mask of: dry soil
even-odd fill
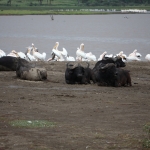
[[[143,129],[144,125],[150,122],[150,63],[146,62],[135,62],[127,63],[125,69],[130,70],[133,87],[112,87],[98,86],[97,84],[79,85],[69,85],[65,83],[64,73],[65,75],[66,62],[39,62],[39,66],[44,66],[48,72],[48,81],[40,81],[36,82],[32,81],[21,80],[16,77],[15,71],[1,71],[0,74],[0,150],[107,150],[111,149],[120,150],[139,150],[144,149],[142,145],[144,140],[147,136]],[[29,127],[19,127],[13,126],[9,123],[16,120],[25,120],[29,121],[40,120],[47,120],[56,124],[54,127],[45,127],[41,128]],[[89,65],[92,69],[95,63],[93,62]]]

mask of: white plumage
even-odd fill
[[[19,57],[23,59],[28,60],[26,56],[23,52],[19,52],[17,53]]]
[[[57,60],[58,61],[64,61],[64,59],[61,52],[59,50],[53,49],[52,48],[52,52],[58,57]]]
[[[32,47],[27,47],[27,53],[26,54],[29,61],[37,61],[37,59],[32,55],[31,54]]]
[[[19,57],[23,59],[28,60],[26,56],[23,52],[17,52],[14,50],[12,50],[7,56],[15,57]]]
[[[33,55],[36,59],[41,61],[45,61],[46,55],[46,53],[44,51],[42,54],[38,52],[37,52],[33,49],[32,48]]]
[[[93,52],[88,52],[90,53],[86,53],[86,55],[87,61],[96,61],[96,56],[91,53]]]
[[[84,51],[84,44],[82,42],[80,45],[80,48],[77,48],[76,55],[77,55],[76,59],[80,61],[82,61],[82,59],[87,59],[86,54]]]
[[[136,56],[139,58],[143,56],[139,53],[137,52],[136,52]]]
[[[129,56],[136,56],[137,49],[136,51],[136,48],[131,54],[130,52]]]
[[[127,61],[141,61],[141,59],[140,59],[136,56],[129,56],[125,59],[127,59]]]
[[[8,54],[6,55],[8,56],[15,57],[19,57],[19,56],[15,50],[13,50]]]
[[[65,60],[63,56],[67,56],[68,54],[65,48],[64,47],[62,51],[58,50],[59,42],[56,42],[54,47],[53,47],[52,51],[56,56],[55,57],[57,56],[57,58],[58,59],[54,58],[58,61],[64,61]]]
[[[66,59],[66,61],[75,61],[75,58],[71,56],[69,56],[67,51],[64,47],[63,49],[63,53]]]
[[[147,54],[145,57],[146,60],[149,61],[150,61],[150,54]]]
[[[122,51],[117,54],[115,55],[126,58],[127,57],[126,54],[122,53],[124,52]]]
[[[44,51],[42,54],[37,51],[37,47],[36,49],[33,43],[32,44],[32,51],[33,55],[37,60],[41,61],[45,61],[46,57],[46,53]]]
[[[113,58],[115,56],[112,54],[106,54],[105,57],[109,58]]]
[[[66,60],[69,61],[75,61],[75,58],[71,56],[67,55]]]
[[[138,52],[137,53],[137,49],[136,49],[130,54],[128,55],[130,56],[134,56],[137,55],[135,56],[139,58],[143,56]]]
[[[127,55],[122,52],[124,51],[122,51],[117,54],[115,55],[121,57],[123,62],[126,62],[127,60]]]
[[[107,53],[106,51],[104,52],[99,56],[98,61],[102,60],[105,56]]]
[[[6,54],[3,50],[1,50],[0,48],[0,58],[7,55]]]
[[[127,58],[127,61],[140,61],[142,60],[138,58],[137,55],[137,50],[136,49],[130,54],[129,55]]]

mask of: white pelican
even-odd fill
[[[42,54],[38,52],[33,49],[32,50],[33,55],[37,60],[44,61],[45,61],[46,55],[46,53],[44,51]]]
[[[87,61],[96,61],[96,56],[91,53],[93,52],[88,52],[90,53],[85,53],[86,55]]]
[[[125,59],[127,59],[127,61],[141,61],[141,59],[140,59],[136,56],[129,56]]]
[[[143,56],[138,52],[137,53],[137,49],[135,49],[129,56],[135,55],[139,58]]]
[[[98,59],[98,61],[102,60],[105,56],[107,53],[106,51],[102,53]]]
[[[38,52],[38,50],[34,45],[32,42],[32,53],[34,57],[38,60],[43,61],[45,61],[46,55],[46,53],[44,51],[42,54]]]
[[[66,56],[68,53],[66,49],[64,47],[62,51],[58,50],[59,42],[56,42],[54,47],[52,48],[54,49],[61,53],[62,55]]]
[[[123,53],[123,51],[120,51],[117,55],[116,53],[117,56],[124,57],[126,58],[127,57],[126,54]]]
[[[124,51],[122,51],[117,54],[116,55],[116,56],[120,56],[121,57],[123,62],[126,62],[127,58],[127,55],[122,52]]]
[[[129,54],[128,58],[127,56],[127,61],[140,61],[142,60],[138,58],[136,54],[137,52],[136,48],[131,54]]]
[[[80,61],[82,61],[83,57],[85,59],[87,59],[86,54],[84,51],[84,45],[83,42],[80,46],[80,48],[77,48],[76,54],[77,56],[76,60],[77,59]]]
[[[53,48],[54,49],[58,50],[59,42],[56,42]]]
[[[123,54],[123,51],[121,51],[117,54],[115,55],[120,56]]]
[[[137,49],[136,51],[136,48],[131,54],[130,52],[129,56],[136,56]]]
[[[17,52],[17,54],[18,54],[20,58],[27,60],[28,60],[26,56],[23,52]]]
[[[59,50],[53,49],[52,48],[52,52],[57,56],[57,61],[64,61],[64,59],[61,52]]]
[[[6,56],[19,57],[23,59],[28,60],[26,56],[23,52],[17,52],[14,50],[12,50],[11,53],[10,53]]]
[[[53,47],[52,51],[57,57],[57,61],[64,61],[65,60],[63,56],[63,55],[66,56],[67,56],[68,53],[67,52],[65,48],[64,47],[62,51],[58,50],[59,42],[56,42],[54,47]]]
[[[19,57],[19,56],[15,50],[13,50],[8,54],[6,55],[8,56],[15,57]]]
[[[26,54],[29,61],[37,61],[37,59],[32,55],[31,54],[32,47],[27,47],[27,53]]]
[[[133,54],[132,52],[129,56],[135,55],[139,58],[143,56],[141,54],[137,52],[137,50],[136,48],[133,52]]]
[[[67,50],[66,50],[64,47],[62,51],[60,51],[62,55],[67,56],[68,54]]]
[[[34,51],[38,52],[38,48],[35,47],[33,43],[32,44],[32,51],[34,48]],[[29,45],[29,47],[30,47],[30,46]]]
[[[150,54],[147,54],[145,57],[146,60],[149,61],[150,61]]]
[[[64,55],[66,59],[66,61],[75,61],[75,58],[71,56],[69,56],[67,51],[64,47],[63,49]]]
[[[3,50],[1,50],[0,48],[0,58],[7,55],[6,54]]]

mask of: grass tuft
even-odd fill
[[[146,148],[150,148],[150,139],[144,139],[143,142],[143,147]]]
[[[147,139],[146,137],[143,141],[143,147],[146,148],[150,148],[150,123],[148,123],[144,125],[144,130],[147,134]]]
[[[26,120],[15,120],[13,121],[12,122],[11,120],[10,125],[16,127],[21,127],[36,128],[40,128],[51,127],[55,127],[56,125],[56,123],[45,120],[34,120],[30,121]]]

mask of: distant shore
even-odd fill
[[[137,6],[131,7],[104,7],[106,8],[98,7],[78,7],[69,7],[71,8],[65,7],[58,7],[60,8],[54,7],[33,7],[35,6],[26,7],[2,6],[0,6],[0,15],[95,15],[112,14],[135,14],[139,13],[146,14],[150,12],[150,7],[135,7]]]

